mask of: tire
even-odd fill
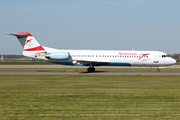
[[[87,68],[87,72],[94,72],[95,70],[95,68]]]
[[[157,72],[160,72],[160,69],[157,69]]]

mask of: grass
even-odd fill
[[[132,76],[126,76],[124,75],[120,76],[102,75],[104,76],[82,75],[35,75],[0,75],[0,118],[3,119],[49,119],[70,119],[74,120],[95,119],[105,120],[130,119],[130,120],[134,119],[138,120],[143,119],[143,120],[156,119],[161,119],[165,120],[174,119],[180,119],[180,76],[144,76],[140,75]]]
[[[0,71],[87,71],[87,68],[75,68],[71,67],[73,68],[0,68]],[[128,71],[155,71],[158,69],[156,68],[96,68],[96,71],[123,71],[121,72],[125,71],[123,72]],[[174,72],[172,71],[180,72],[180,68],[166,68],[164,69],[164,68],[159,70],[163,71],[167,71]]]

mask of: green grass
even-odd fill
[[[169,120],[180,120],[180,76],[144,76],[140,75],[132,76],[126,76],[124,75],[120,76],[102,75],[104,76],[82,75],[36,75],[0,75],[0,119],[40,119],[44,120],[45,119],[82,120],[86,119],[113,120],[121,119],[150,120],[158,119]]]
[[[87,68],[75,68],[71,67],[73,68],[0,68],[0,71],[73,71],[71,70],[76,71],[87,71]],[[96,68],[96,71],[125,71],[123,72],[128,71],[155,71],[158,69],[156,68]],[[171,71],[171,72],[175,71],[180,72],[180,68],[163,68],[159,70],[164,71]]]

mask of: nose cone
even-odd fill
[[[165,62],[169,65],[173,65],[177,63],[177,61],[175,59],[171,58],[170,58]]]
[[[172,61],[172,64],[176,64],[177,62],[174,58]]]

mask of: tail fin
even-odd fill
[[[6,35],[12,35],[17,37],[24,49],[24,51],[45,51],[45,50],[36,40],[30,33],[24,32],[17,32],[19,33],[11,34],[12,33]]]

